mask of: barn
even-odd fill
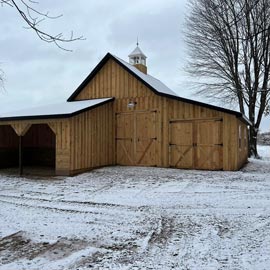
[[[49,167],[58,175],[74,175],[98,167],[112,165],[168,167],[186,169],[221,170],[238,170],[247,162],[248,154],[248,119],[239,112],[180,97],[160,81],[148,74],[145,55],[138,46],[129,56],[129,63],[109,53],[104,57],[70,97],[62,103],[3,114],[0,117],[0,168],[17,167],[22,174],[24,167]]]

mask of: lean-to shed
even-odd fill
[[[73,175],[97,167],[111,165],[146,166],[170,167],[188,169],[223,170],[239,170],[247,160],[248,154],[248,129],[249,121],[239,112],[187,99],[180,97],[157,79],[147,74],[146,57],[138,47],[129,55],[130,63],[108,53],[93,70],[66,102],[59,104],[0,115],[0,168],[15,166],[53,166],[57,175]]]

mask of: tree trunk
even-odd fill
[[[256,158],[260,158],[259,154],[258,156],[257,147],[257,136],[258,132],[256,128],[254,126],[250,126],[249,143],[249,156],[251,156]]]

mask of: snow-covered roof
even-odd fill
[[[148,58],[146,56],[138,46],[131,52],[132,53],[128,56],[130,57],[137,56],[141,56],[139,55],[146,57],[144,58]]]
[[[99,106],[110,101],[115,98],[103,98],[101,99],[96,99],[80,101],[76,101],[68,102],[66,101],[61,103],[48,105],[37,107],[29,108],[0,114],[0,121],[6,120],[27,119],[35,119],[60,118],[69,117],[92,108]]]
[[[134,66],[128,63],[120,58],[109,53],[106,54],[106,55],[93,70],[81,84],[72,94],[68,99],[68,101],[73,101],[78,95],[96,75],[104,65],[109,59],[113,59],[120,65],[144,84],[158,95],[184,102],[195,105],[205,107],[211,109],[216,110],[227,113],[237,116],[240,120],[249,125],[251,125],[250,121],[245,117],[242,113],[228,109],[205,103],[198,101],[185,98],[181,97],[159,80],[155,78],[148,74],[143,73]]]
[[[150,75],[144,73],[139,70],[134,66],[121,59],[114,55],[115,58],[125,66],[139,77],[148,84],[152,87],[158,92],[160,93],[174,96],[179,97],[176,93],[169,88],[163,83],[159,80],[155,78]]]

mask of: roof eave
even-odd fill
[[[79,86],[71,95],[67,100],[69,102],[73,101],[78,95],[81,91],[89,82],[98,72],[105,63],[112,57],[114,57],[109,53],[107,53],[94,69],[91,72]]]
[[[107,53],[105,56],[93,70],[81,84],[75,91],[68,99],[67,101],[73,101],[80,92],[99,71],[106,62],[110,59],[112,59],[118,63],[124,69],[135,77],[156,94],[165,97],[177,100],[191,104],[200,106],[230,114],[232,114],[241,119],[242,117],[244,122],[248,124],[249,125],[251,124],[249,120],[245,117],[244,119],[242,113],[235,111],[212,105],[201,102],[188,99],[164,93],[158,91],[130,69],[124,65],[124,64],[111,54]]]
[[[238,114],[242,115],[238,117],[240,121],[249,126],[252,126],[252,124],[250,120],[243,114],[241,113]]]
[[[129,55],[128,56],[128,57],[141,56],[145,57],[146,58],[148,57],[142,53],[134,53]]]
[[[45,115],[26,116],[22,116],[6,117],[0,118],[0,122],[16,121],[31,120],[38,120],[57,119],[63,119],[72,117],[87,111],[89,111],[96,108],[101,106],[107,103],[114,101],[115,98],[113,97],[109,99],[99,103],[74,112],[73,113],[63,114]]]

